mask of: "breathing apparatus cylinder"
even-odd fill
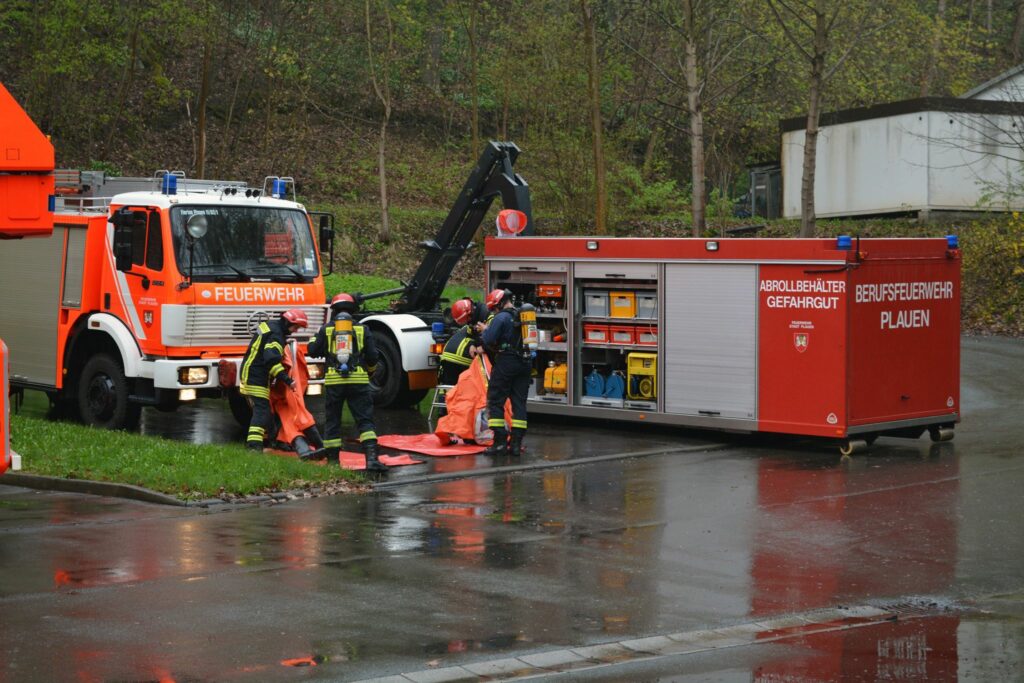
[[[353,322],[350,316],[341,313],[335,321],[334,326],[335,330],[334,334],[335,340],[335,354],[338,365],[338,370],[342,376],[346,376],[351,372],[348,364],[353,353],[354,345],[354,337]]]
[[[519,318],[523,348],[525,353],[531,357],[535,357],[539,344],[539,335],[537,325],[536,309],[530,304],[524,303],[519,310]]]

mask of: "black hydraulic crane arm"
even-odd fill
[[[435,238],[421,243],[426,253],[412,280],[400,288],[360,296],[362,300],[401,293],[401,297],[392,306],[393,311],[399,313],[428,312],[435,309],[452,272],[472,241],[495,197],[500,194],[504,208],[521,210],[527,217],[527,225],[522,235],[534,234],[528,183],[512,169],[520,151],[514,143],[490,141],[483,152]]]

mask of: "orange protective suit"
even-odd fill
[[[308,372],[304,352],[292,353],[294,346],[290,344],[286,346],[282,363],[294,382],[294,391],[279,381],[272,386],[270,397],[271,408],[279,420],[281,425],[276,437],[277,441],[290,445],[296,437],[303,436],[303,431],[315,425],[315,419],[305,406],[304,397],[308,382]]]
[[[442,444],[452,443],[458,441],[488,444],[493,440],[493,433],[487,427],[487,392],[492,365],[485,355],[477,355],[469,368],[460,374],[457,384],[446,394],[446,415],[439,419],[435,431]],[[505,409],[505,420],[507,425],[511,424],[511,404],[506,400]]]

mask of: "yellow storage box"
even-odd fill
[[[609,292],[610,306],[610,317],[615,318],[635,318],[637,310],[636,297],[636,292],[616,291]]]

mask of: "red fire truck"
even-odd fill
[[[845,455],[865,448],[881,434],[917,438],[927,430],[934,440],[949,440],[959,416],[960,253],[955,235],[944,239],[853,239],[845,235],[835,239],[780,239],[746,238],[702,239],[515,237],[486,240],[488,286],[506,288],[536,308],[539,328],[535,382],[530,394],[530,412],[750,432],[773,432],[826,438],[836,441]]]

